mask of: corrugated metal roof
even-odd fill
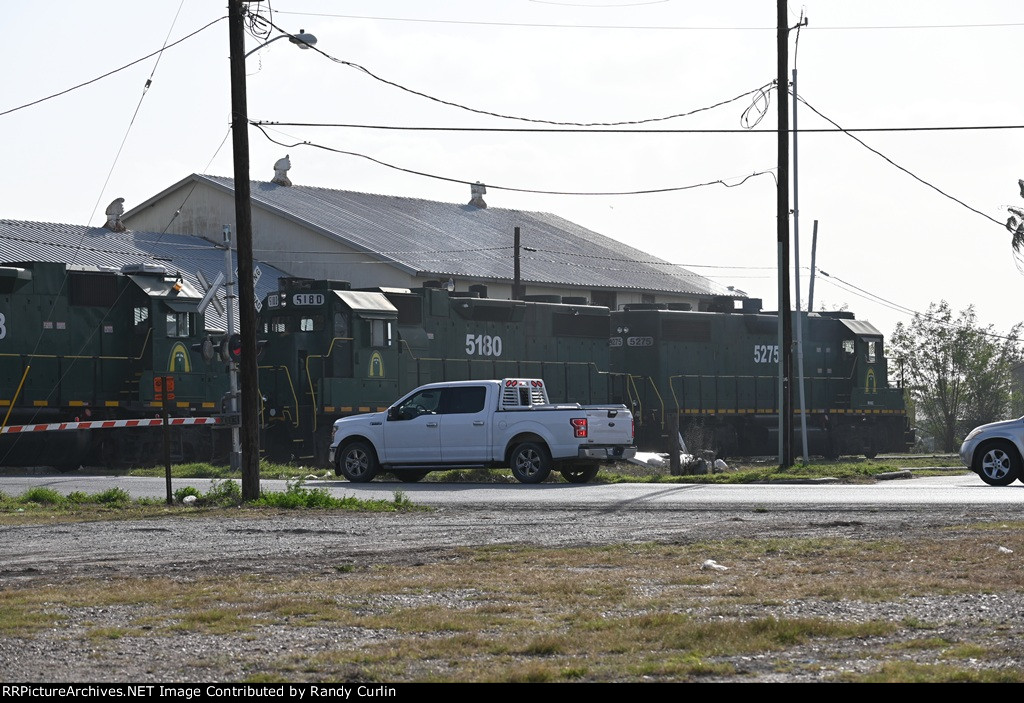
[[[196,273],[201,272],[209,282],[224,268],[224,251],[205,239],[186,235],[133,231],[115,233],[101,227],[5,220],[0,219],[0,264],[36,261],[69,263],[75,265],[109,267],[118,269],[127,264],[155,263],[164,265],[170,274],[180,273],[186,282],[201,291]],[[261,302],[268,293],[277,290],[278,278],[288,274],[259,261],[260,277],[256,284],[256,294]],[[226,329],[226,319],[210,305],[206,311],[206,324],[209,329]],[[233,251],[233,264],[238,265]],[[224,299],[223,290],[217,296]]]
[[[265,182],[251,182],[253,208],[265,208],[355,248],[374,253],[400,267],[422,275],[511,281],[513,277],[514,227],[520,227],[523,245],[538,250],[521,252],[522,278],[525,283],[668,292],[695,295],[736,295],[711,280],[552,214],[490,207],[481,209],[474,206],[304,186],[287,187]],[[210,184],[233,193],[233,178],[195,175],[188,179]]]

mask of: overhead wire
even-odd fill
[[[456,102],[434,96],[379,76],[360,64],[335,57],[315,45],[307,44],[306,46],[334,63],[352,68],[365,74],[377,81],[390,86],[428,100],[473,113],[502,119],[534,123],[562,126],[591,127],[603,127],[645,124],[687,117],[703,112],[711,110],[759,93],[772,86],[774,81],[724,100],[685,112],[656,117],[619,121],[586,122],[566,121],[510,115],[472,107]],[[295,38],[296,36],[279,27],[268,19],[263,20],[282,34]]]
[[[226,15],[214,20],[193,32],[170,44],[166,44],[160,49],[113,70],[89,80],[53,94],[0,112],[0,117],[41,103],[66,94],[96,82],[127,69],[150,58],[161,54],[165,51],[195,36],[221,21],[227,19]]]
[[[487,183],[486,188],[511,192],[550,195],[579,196],[620,196],[652,194],[681,191],[716,185],[732,188],[742,185],[749,179],[763,175],[775,176],[774,168],[754,172],[741,178],[738,183],[729,183],[721,179],[687,185],[625,191],[563,191],[521,188]],[[262,125],[249,122],[261,131],[268,141],[286,148],[306,146],[334,153],[361,158],[394,170],[446,182],[468,185],[475,185],[475,181],[444,176],[398,166],[365,154],[339,149],[308,141],[285,143],[270,136]]]

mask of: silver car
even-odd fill
[[[965,465],[980,476],[985,483],[995,486],[1005,486],[1017,479],[1024,481],[1024,463],[1021,458],[1024,454],[1024,418],[992,423],[977,427],[968,434],[959,451],[960,458]]]

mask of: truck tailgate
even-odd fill
[[[625,406],[619,405],[596,406],[592,405],[584,407],[588,423],[588,431],[587,444],[610,445],[631,445],[633,441],[633,428],[632,417]]]

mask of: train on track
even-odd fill
[[[759,300],[722,298],[708,311],[680,310],[657,304],[631,305],[613,311],[578,297],[528,296],[526,300],[491,299],[481,284],[461,293],[430,285],[417,289],[384,288],[355,290],[341,281],[281,278],[277,290],[265,298],[258,317],[261,453],[271,460],[325,462],[334,418],[383,409],[411,388],[433,381],[541,376],[553,402],[624,403],[634,409],[638,447],[666,451],[677,435],[728,456],[774,454],[777,446],[777,315],[759,311]],[[0,265],[0,465],[139,465],[160,463],[164,455],[158,416],[165,409],[174,421],[172,459],[225,462],[230,448],[229,366],[233,363],[228,330],[208,330],[199,291],[161,266],[139,265],[117,270],[40,261]],[[828,455],[904,451],[912,440],[901,389],[890,386],[881,333],[846,312],[806,315],[805,374],[808,436],[813,452]]]

